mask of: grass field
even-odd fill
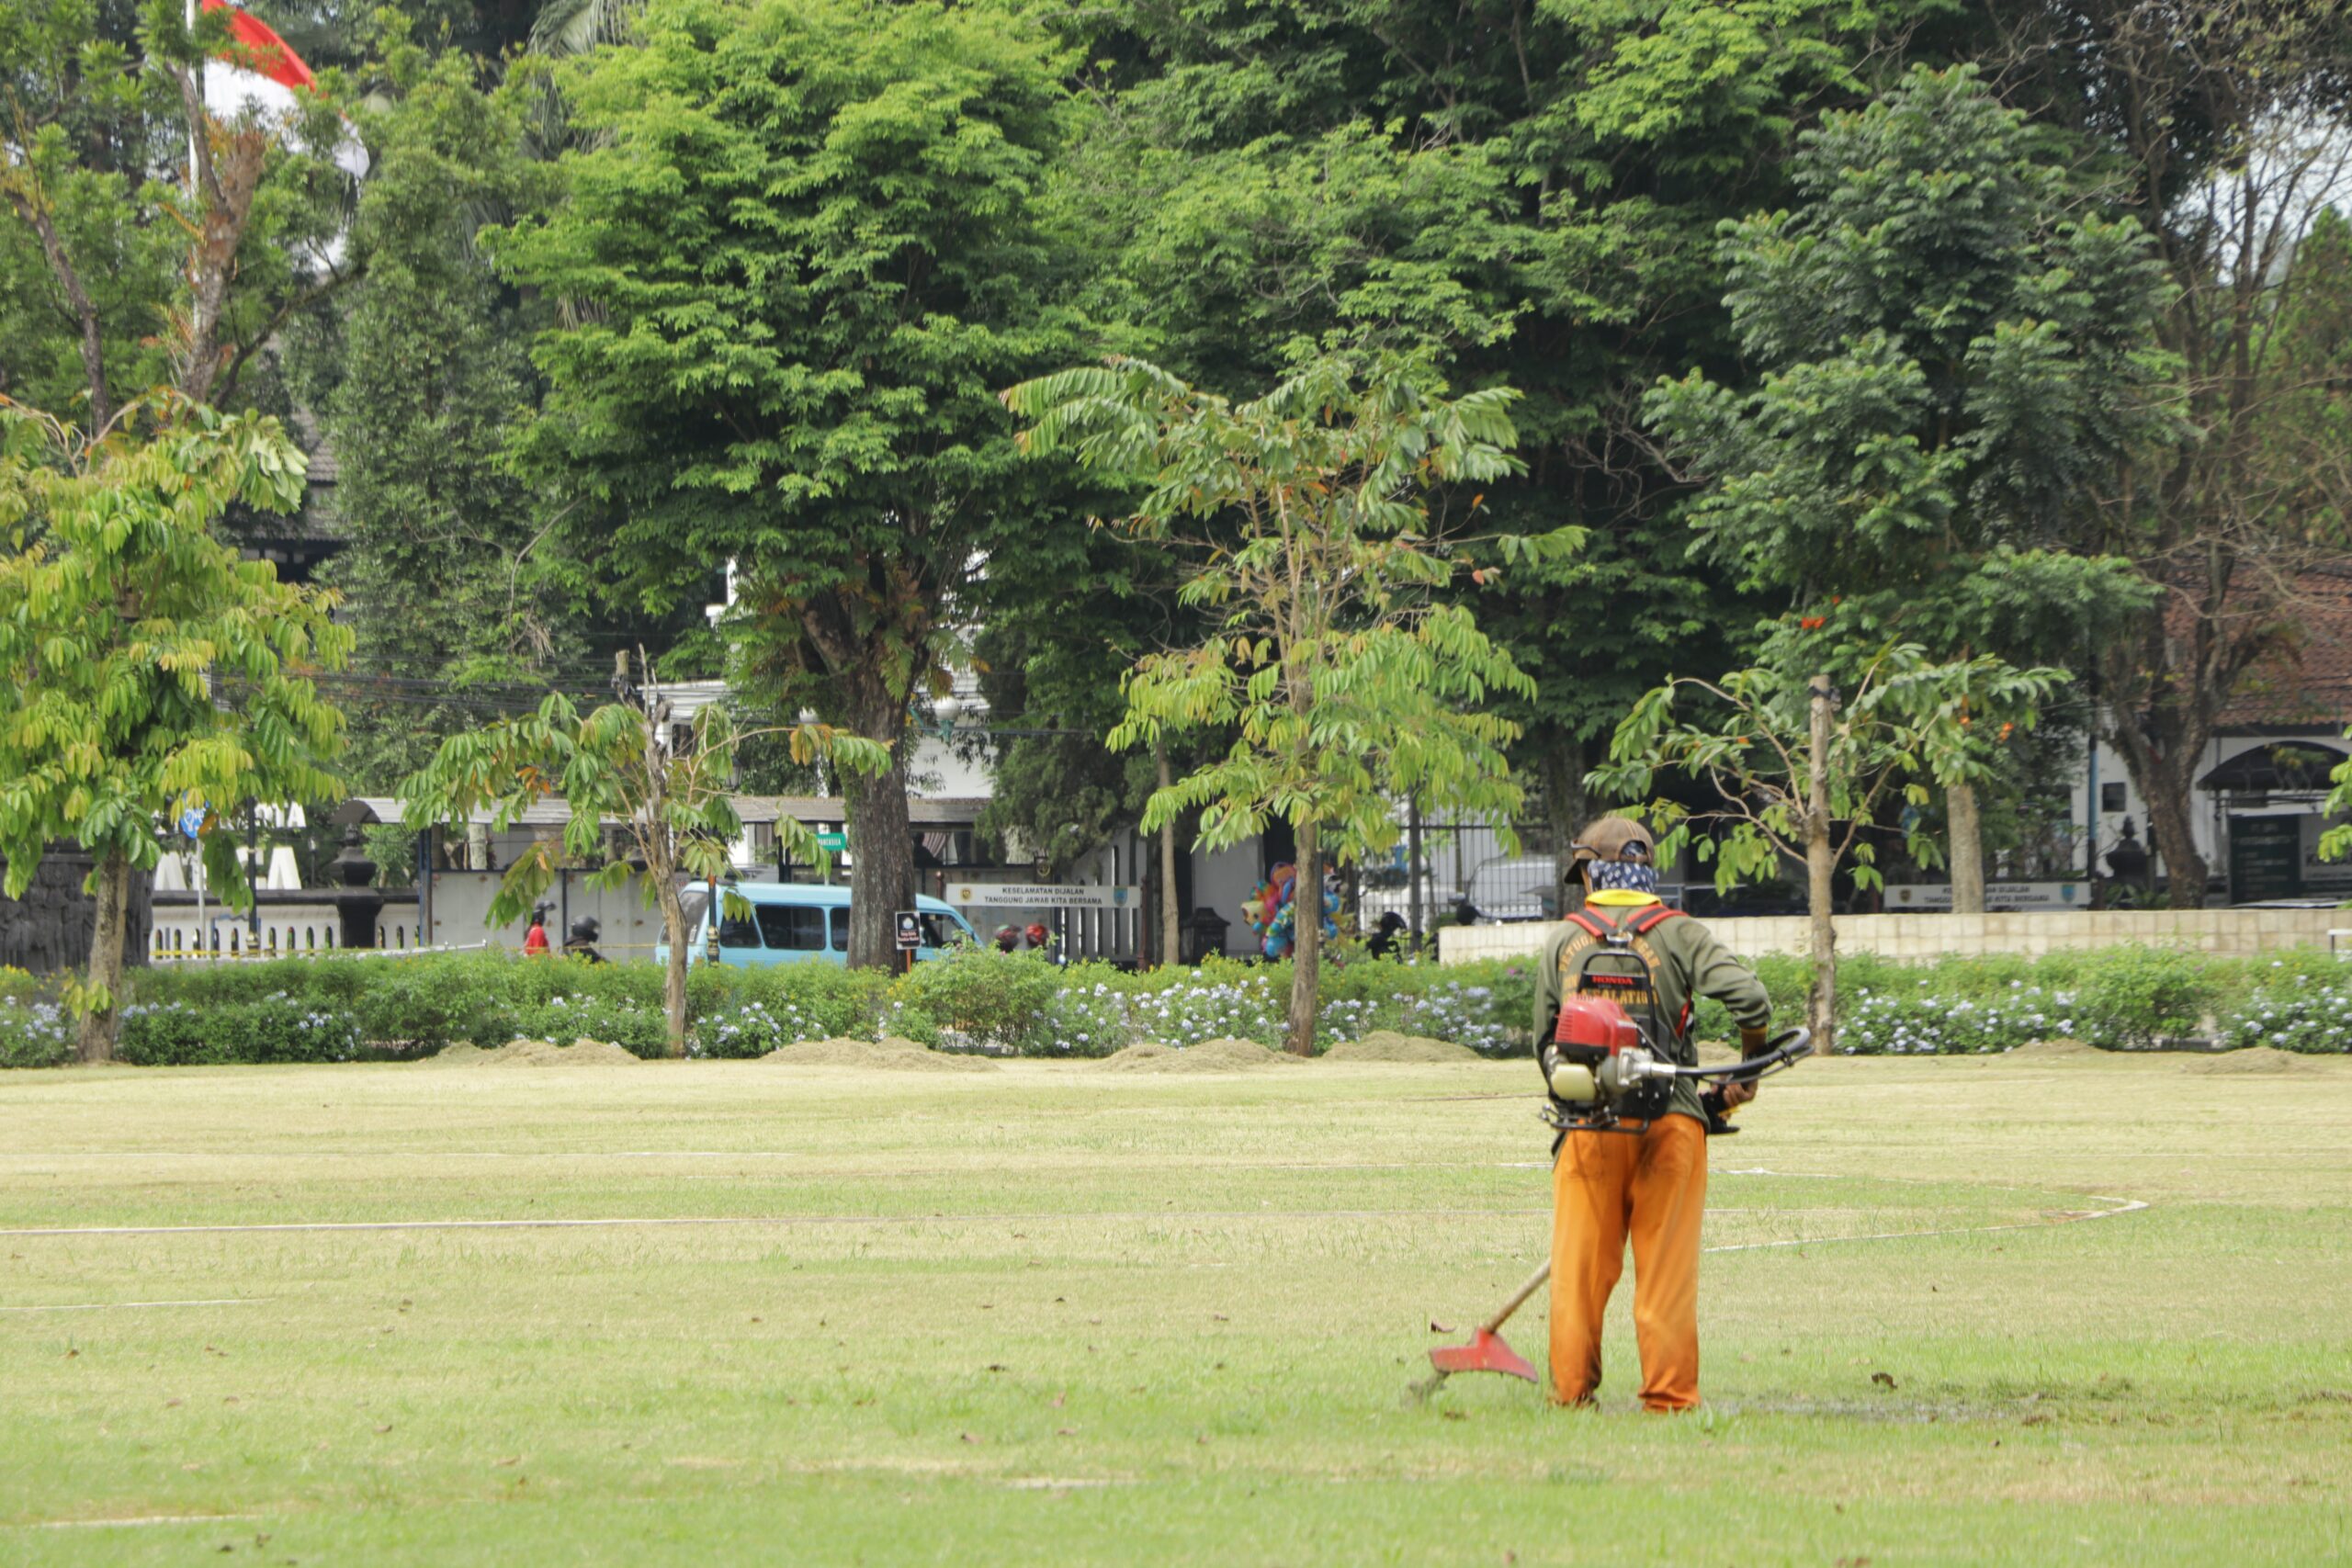
[[[1549,1188],[1525,1066],[1307,1065],[1224,1075],[1129,1075],[1059,1062],[932,1075],[718,1063],[466,1070],[419,1066],[13,1073],[0,1088],[0,1562],[1360,1562],[1501,1563],[2328,1562],[2352,1560],[2352,1062],[2226,1073],[2175,1057],[1810,1063],[1770,1087],[1740,1137],[1714,1144],[1709,1246],[1702,1292],[1708,1411],[1674,1420],[1641,1416],[1623,1291],[1601,1412],[1558,1413],[1522,1382],[1460,1378],[1426,1408],[1399,1398],[1443,1322],[1456,1339],[1542,1257]],[[1510,1333],[1541,1363],[1541,1301]]]

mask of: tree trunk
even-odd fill
[[[1178,850],[1175,821],[1172,818],[1159,832],[1160,931],[1159,934],[1160,964],[1171,967],[1182,963],[1182,921],[1177,882]],[[1164,736],[1154,745],[1158,788],[1163,792],[1172,787],[1173,777]]]
[[[1290,1053],[1302,1057],[1313,1055],[1317,1023],[1322,917],[1321,856],[1318,852],[1318,825],[1310,818],[1298,827],[1296,873],[1294,899],[1294,968],[1285,1044]]]
[[[128,856],[119,850],[102,852],[96,863],[93,935],[86,981],[93,996],[104,999],[80,1019],[76,1054],[83,1063],[105,1063],[114,1060],[125,969],[125,932],[128,920],[130,867]]]
[[[687,928],[673,867],[662,874],[649,867],[650,874],[661,874],[656,892],[667,945],[664,981],[664,1005],[670,1056],[684,1056],[687,1027],[687,980],[691,933]]]
[[[1836,987],[1836,937],[1833,916],[1835,855],[1831,846],[1828,787],[1828,760],[1835,698],[1827,676],[1816,676],[1810,688],[1810,730],[1808,794],[1804,838],[1808,879],[1808,900],[1813,972],[1807,1004],[1807,1023],[1814,1051],[1826,1056],[1833,1049]]]
[[[1984,879],[1982,821],[1978,797],[1973,783],[1954,783],[1947,788],[1949,849],[1953,913],[1980,914],[1984,912]]]
[[[2175,909],[2202,908],[2209,867],[2195,840],[2188,780],[2181,779],[2178,788],[2143,789],[2148,810],[2150,840],[2168,880],[2167,904]],[[2171,768],[2156,769],[2158,778],[2173,773]]]
[[[842,777],[852,857],[850,930],[847,961],[852,967],[892,969],[899,963],[895,936],[895,913],[914,907],[915,883],[912,837],[908,802],[904,707],[885,701],[877,712],[871,705],[854,716],[856,733],[888,745],[890,761],[885,772],[870,776],[845,769]]]
[[[1545,748],[1543,756],[1543,787],[1555,858],[1555,918],[1564,919],[1582,905],[1583,880],[1568,851],[1579,830],[1586,826],[1591,806],[1583,781],[1589,767],[1585,742],[1580,737],[1562,736]]]

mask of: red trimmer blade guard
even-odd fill
[[[1518,1377],[1532,1382],[1540,1380],[1532,1364],[1513,1351],[1498,1333],[1480,1328],[1468,1345],[1431,1349],[1429,1359],[1438,1372],[1448,1375],[1474,1371],[1492,1371]]]

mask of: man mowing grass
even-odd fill
[[[1704,1103],[1694,1079],[1675,1078],[1657,1114],[1607,1130],[1566,1130],[1555,1153],[1549,1364],[1555,1399],[1567,1406],[1590,1404],[1601,1378],[1601,1320],[1630,1237],[1635,1266],[1634,1317],[1643,1374],[1642,1402],[1651,1412],[1677,1412],[1698,1404],[1697,1275],[1706,1179],[1705,1140],[1713,1120],[1755,1097],[1753,1083],[1727,1083]],[[1665,907],[1657,897],[1654,842],[1645,829],[1626,818],[1608,818],[1592,824],[1571,849],[1589,890],[1585,906],[1550,943],[1536,980],[1535,1025],[1539,1052],[1549,1052],[1564,1001],[1610,978],[1609,998],[1654,1020],[1652,1045],[1683,1067],[1698,1066],[1689,1025],[1693,998],[1708,996],[1724,1004],[1740,1029],[1745,1055],[1763,1054],[1770,1005],[1760,981],[1700,924]],[[1589,973],[1595,951],[1608,947],[1627,948],[1647,975]]]

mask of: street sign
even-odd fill
[[[848,837],[845,831],[820,831],[814,835],[817,846],[829,852],[838,852],[845,851],[848,846]]]
[[[201,806],[191,806],[185,810],[179,819],[180,830],[185,837],[192,840],[199,838],[206,815],[205,807]]]
[[[911,952],[923,946],[919,914],[912,910],[900,910],[895,916],[896,946],[901,951]]]
[[[1127,885],[1092,885],[1076,886],[984,883],[949,883],[946,888],[947,900],[962,908],[985,907],[1048,909],[1089,909],[1114,910],[1141,907],[1140,888]]]

